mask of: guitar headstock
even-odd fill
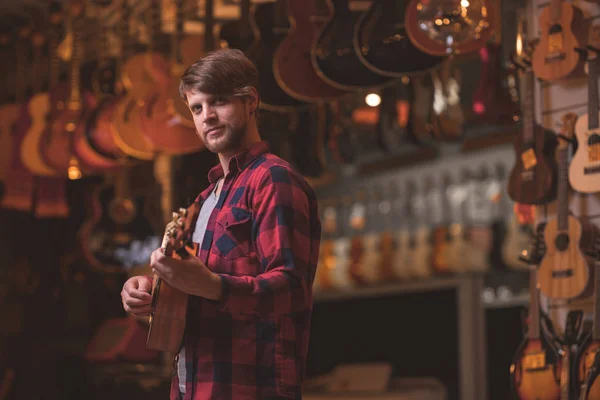
[[[575,132],[575,126],[578,116],[574,113],[570,112],[565,114],[561,118],[562,125],[561,128],[561,132],[559,137],[564,139],[559,141],[559,148],[563,148],[567,147],[572,140],[574,136]]]
[[[172,240],[176,238],[178,233],[183,227],[188,214],[188,210],[184,208],[180,208],[177,212],[172,212],[172,219],[166,226],[164,235],[163,240],[163,245],[162,247],[165,253],[170,252],[174,246],[172,244]]]

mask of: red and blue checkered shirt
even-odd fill
[[[220,197],[209,219],[203,241],[198,247],[197,255],[210,269],[221,277],[223,286],[222,299],[217,302],[190,295],[185,344],[186,365],[185,400],[227,399],[300,399],[308,344],[313,299],[312,286],[317,266],[321,229],[316,196],[308,183],[285,161],[269,152],[269,145],[264,141],[253,145],[250,149],[231,158]],[[208,174],[210,186],[197,197],[196,202],[200,205],[223,175],[223,168],[218,164]],[[171,400],[179,399],[179,378],[174,374],[171,389]]]

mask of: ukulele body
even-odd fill
[[[572,29],[578,30],[582,23],[583,15],[581,10],[564,1],[560,3],[560,19],[554,22],[551,20],[551,6],[546,7],[540,12],[539,21],[539,28],[542,33],[539,43],[535,47],[532,57],[532,66],[534,73],[538,78],[549,82],[558,80],[564,78],[582,70],[583,64],[580,56],[576,49],[580,47],[580,41]]]
[[[584,340],[580,347],[577,360],[577,378],[576,382],[581,385],[585,380],[588,372],[592,366],[597,352],[600,351],[600,341],[592,339],[591,332]],[[600,379],[596,379],[592,385],[589,391],[588,399],[600,399]]]
[[[567,228],[565,232],[560,232],[556,218],[547,222],[544,231],[544,239],[546,247],[546,252],[540,264],[538,275],[538,281],[541,293],[549,297],[563,299],[572,299],[582,295],[588,286],[590,274],[587,263],[580,249],[580,242],[583,234],[587,239],[594,234],[590,227],[586,225],[582,225],[580,221],[574,217],[569,215]]]
[[[590,130],[588,123],[588,113],[578,117],[575,127],[575,132],[577,139],[579,145],[569,165],[569,181],[574,190],[583,193],[593,193],[600,192],[600,128]]]
[[[526,339],[521,345],[515,356],[514,369],[511,373],[511,384],[519,400],[560,400],[560,371],[555,364],[548,364],[547,359],[545,366],[529,370],[524,367],[524,361],[529,357],[543,354],[547,354],[541,339]]]
[[[535,124],[533,130],[533,143],[526,143],[523,139],[523,134],[516,135],[514,145],[516,157],[516,161],[509,178],[508,187],[508,193],[511,199],[516,202],[535,205],[545,204],[556,198],[557,172],[557,167],[554,158],[554,154],[557,144],[555,136],[549,131],[545,130],[542,126]],[[524,154],[533,154],[535,155],[535,165],[525,168],[524,159]]]

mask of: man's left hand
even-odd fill
[[[198,296],[213,300],[219,300],[221,296],[222,285],[220,277],[216,274],[210,271],[206,265],[196,257],[192,256],[183,260],[176,259],[165,255],[160,248],[152,252],[150,265],[154,273],[173,287],[187,294]]]

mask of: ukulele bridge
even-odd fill
[[[523,366],[525,370],[530,371],[541,370],[546,368],[546,360],[544,352],[539,352],[537,353],[532,353],[524,356],[523,361]]]
[[[529,170],[537,165],[537,160],[534,149],[530,148],[522,153],[521,157],[525,170]]]

